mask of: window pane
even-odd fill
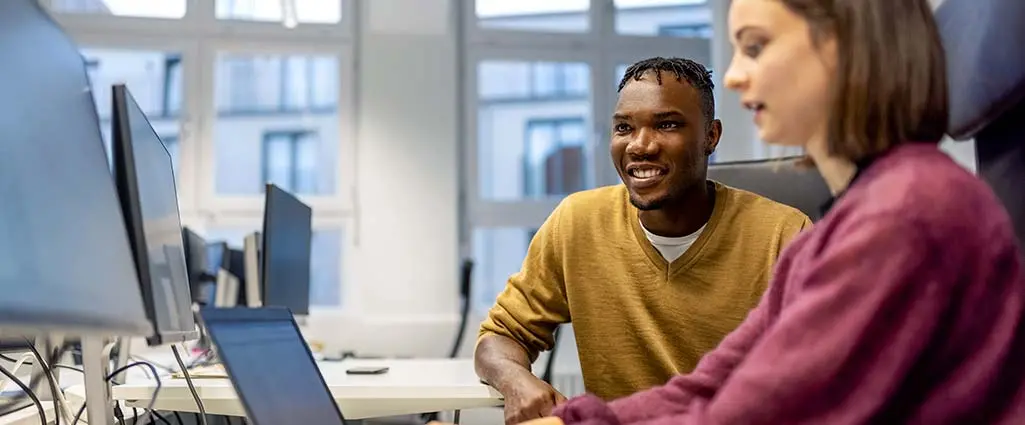
[[[314,229],[311,244],[311,262],[310,303],[314,306],[340,306],[342,301],[341,290],[342,243],[344,233],[343,229],[335,228],[325,228],[323,229]],[[252,229],[223,227],[221,228],[209,228],[206,233],[202,235],[208,243],[222,241],[227,242],[232,249],[241,249],[245,235],[259,228],[254,226]]]
[[[712,34],[711,19],[711,9],[707,0],[615,0],[616,12],[616,30],[619,34],[649,36],[665,36],[703,38],[711,38]]]
[[[510,275],[519,271],[531,239],[537,229],[523,228],[504,228],[475,228],[473,242],[475,263],[473,280],[474,286],[473,290],[474,296],[473,304],[477,311],[487,311],[493,304],[498,294],[503,290]]]
[[[226,54],[219,57],[216,72],[216,99],[218,118],[215,126],[216,162],[216,192],[220,195],[262,195],[265,176],[280,179],[280,184],[302,194],[335,195],[340,138],[338,115],[338,60],[332,56],[242,55]],[[262,158],[261,142],[282,137],[289,139],[289,155],[272,158]],[[301,149],[294,147],[297,142],[304,145]],[[316,103],[313,94],[317,93]]]
[[[589,0],[476,0],[476,15],[478,19],[478,24],[481,28],[550,32],[585,32],[589,30]]]
[[[290,192],[294,192],[292,177],[291,173],[293,161],[293,138],[291,134],[287,133],[270,133],[265,136],[266,145],[265,148],[264,169],[265,181],[276,184],[283,189]]]
[[[182,92],[182,79],[180,54],[154,51],[97,49],[88,48],[81,51],[88,73],[109,161],[112,161],[111,143],[112,85],[125,83],[133,97],[143,110],[157,134],[165,141],[174,140],[175,147],[168,146],[172,154],[173,163],[177,164],[177,142],[180,131],[179,115]]]
[[[294,0],[294,2],[284,2],[280,0],[216,0],[216,15],[217,19],[274,22],[284,22],[323,24],[337,23],[341,21],[342,13],[342,0]],[[291,4],[295,4],[295,10],[291,10]],[[285,17],[292,18],[286,21]]]
[[[53,0],[52,9],[57,12],[70,13],[100,14],[129,17],[141,17],[179,19],[185,16],[186,10],[186,0]]]
[[[507,201],[555,197],[590,187],[587,177],[590,169],[587,150],[591,137],[587,124],[590,120],[590,75],[588,65],[579,63],[487,61],[478,64],[478,162],[478,178],[481,199]],[[499,96],[500,88],[510,82],[504,78],[524,69],[528,70],[528,79],[552,79],[551,84],[543,85],[533,83],[531,91],[520,93],[506,92]],[[569,75],[584,81],[577,88],[566,84]],[[582,68],[584,73],[565,71]],[[548,70],[541,73],[536,70]]]

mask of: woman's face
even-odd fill
[[[831,84],[835,74],[837,58],[835,39],[830,35],[823,35],[816,42],[812,40],[809,24],[800,16],[791,11],[779,0],[733,0],[729,15],[729,30],[734,52],[730,66],[724,78],[727,87],[738,92],[744,107],[755,112],[755,123],[759,129],[759,138],[768,143],[791,146],[806,146],[815,139],[824,144],[832,105]]]

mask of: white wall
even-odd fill
[[[356,218],[347,228],[347,235],[356,242],[346,258],[345,312],[319,315],[310,320],[307,337],[324,342],[328,349],[347,349],[369,354],[440,356],[448,352],[457,322],[458,266],[458,210],[459,128],[456,42],[450,0],[377,0],[365,2],[360,21],[364,29],[358,48],[358,125]]]

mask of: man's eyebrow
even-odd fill
[[[621,113],[616,113],[612,116],[614,120],[628,120],[630,119],[630,115],[625,114]]]
[[[685,116],[681,113],[677,111],[666,111],[664,112],[659,112],[654,114],[655,119],[664,119],[674,117],[681,117]]]

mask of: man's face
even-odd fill
[[[717,121],[708,124],[702,113],[700,93],[685,81],[678,81],[673,73],[662,72],[662,84],[658,83],[654,71],[649,71],[639,80],[630,80],[621,91],[613,118],[610,150],[613,161],[622,180],[629,191],[632,204],[641,210],[656,210],[672,204],[696,184],[704,184],[707,170],[707,157],[714,150],[721,128]]]

